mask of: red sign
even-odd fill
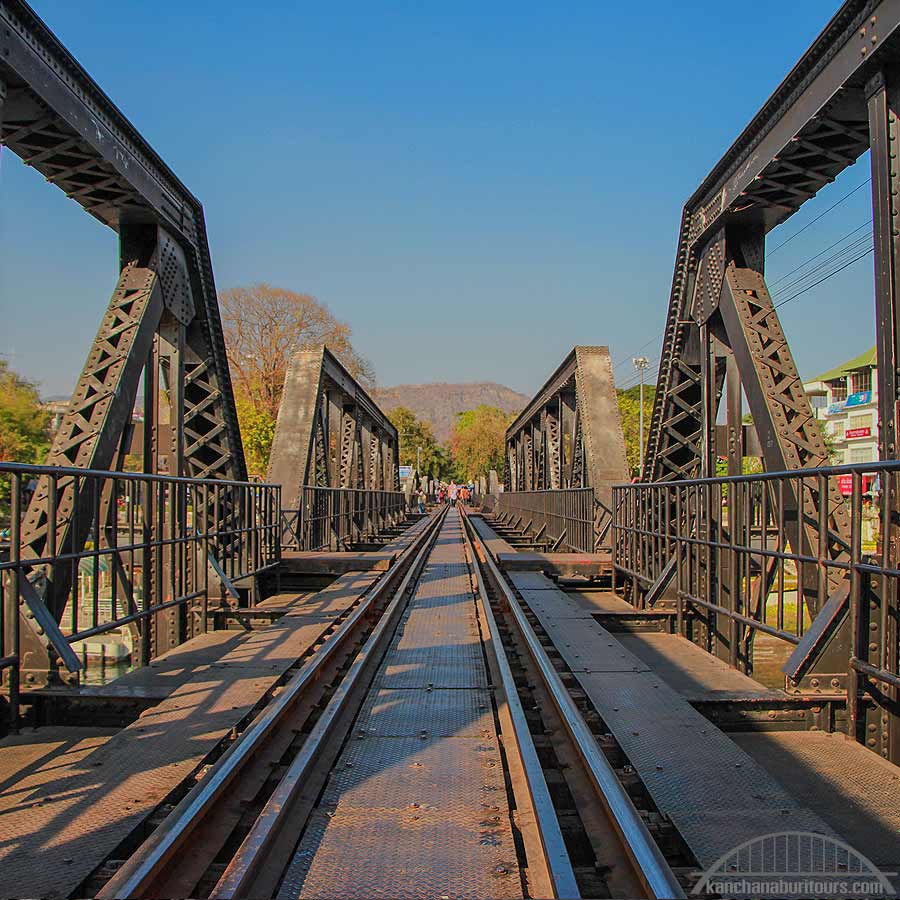
[[[852,474],[836,475],[836,480],[840,493],[844,496],[851,496],[853,489],[853,478]],[[862,475],[860,482],[861,490],[864,493],[870,490],[875,476],[867,475]]]
[[[845,436],[848,439],[852,439],[866,437],[871,437],[871,427],[863,427],[859,428],[846,429]]]

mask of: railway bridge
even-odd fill
[[[9,536],[0,553],[0,895],[7,897],[474,897],[894,896],[900,888],[900,781],[898,333],[900,6],[891,0],[848,0],[688,201],[681,222],[655,404],[642,477],[629,484],[609,351],[603,345],[575,346],[507,431],[505,471],[482,481],[472,503],[413,509],[398,480],[398,433],[383,412],[326,347],[297,354],[288,370],[267,481],[247,479],[201,205],[23,0],[0,1],[0,139],[120,238],[120,275],[45,465],[0,464],[10,495]],[[877,463],[832,467],[765,280],[765,236],[868,150],[871,158],[881,453]],[[874,505],[878,538],[862,539]],[[140,393],[145,420],[131,420]]]

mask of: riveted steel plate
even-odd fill
[[[301,603],[293,605],[288,615],[292,617],[323,618],[331,620],[353,607],[372,586],[379,576],[371,573],[350,573],[339,578],[322,590],[307,598]]]
[[[401,689],[373,691],[367,698],[356,723],[357,734],[389,737],[422,735],[440,737],[492,737],[494,730],[490,692],[483,690]]]
[[[552,608],[555,598],[558,610],[566,611],[562,592],[540,591],[541,608],[533,611],[573,671],[580,684],[635,769],[660,811],[668,815],[701,863],[707,867],[740,842],[759,836],[761,823],[771,821],[775,831],[780,820],[827,834],[832,833],[825,822],[796,802],[776,780],[695,709],[644,662],[596,622],[589,623],[557,615]],[[735,827],[724,828],[721,820],[731,815]]]
[[[566,618],[554,620],[548,618],[543,628],[572,672],[620,672],[649,671],[649,666],[641,660],[627,651],[616,640],[607,638],[608,633],[592,620],[588,621]]]
[[[510,572],[509,576],[512,583],[520,592],[526,590],[559,590],[557,584],[551,579],[539,572]]]
[[[477,636],[475,602],[465,565],[460,521],[454,512],[446,519],[400,631],[388,649],[371,690],[325,788],[316,817],[307,828],[279,892],[280,897],[521,897],[521,886],[483,652]]]
[[[545,614],[556,619],[568,618],[586,621],[593,621],[592,612],[574,597],[561,592],[557,587],[552,590],[548,589],[521,589],[519,592],[527,606],[537,615]]]
[[[488,687],[487,675],[483,666],[475,667],[467,660],[461,659],[456,662],[430,662],[425,665],[407,660],[390,663],[377,678],[377,685],[381,688],[424,688],[430,686],[448,689],[468,689]]]
[[[798,731],[743,733],[732,734],[734,740],[785,787],[799,802],[807,805],[819,815],[847,841],[882,869],[896,871],[900,866],[900,769],[860,744],[837,733]]]
[[[0,784],[0,868],[3,896],[51,897],[68,895],[181,784],[191,777],[207,756],[239,722],[246,718],[292,663],[301,656],[328,623],[314,624],[282,619],[262,630],[238,635],[235,643],[213,664],[208,664],[211,642],[198,642],[198,658],[208,661],[164,700],[141,715],[135,722],[84,754],[64,745],[54,747],[13,783]],[[189,652],[183,659],[184,667],[191,669]]]
[[[783,787],[737,745],[652,672],[576,673],[576,677],[638,774],[661,812],[668,815],[701,863],[709,866],[739,842],[767,833],[760,823],[772,823],[768,831],[780,830],[778,822],[802,824],[803,829],[833,834],[825,822],[796,802]],[[731,828],[724,828],[721,821],[731,816],[736,824]]]
[[[469,818],[494,815],[505,808],[506,798],[500,754],[496,738],[470,738],[366,737],[360,738],[358,732],[348,741],[324,791],[321,808],[332,813],[338,806],[406,811],[416,804],[421,808],[440,810]]]
[[[523,894],[510,827],[467,825],[433,811],[410,811],[402,815],[378,810],[338,810],[332,817],[318,817],[311,823],[278,893],[279,900],[298,898],[433,898],[438,897],[517,898]]]

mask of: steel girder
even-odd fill
[[[715,307],[715,279],[706,279],[699,268],[711,245],[721,245],[723,230],[765,233],[791,216],[800,206],[861,156],[870,146],[866,84],[897,57],[900,4],[894,0],[851,0],[845,4],[688,201],[683,212],[643,479],[648,481],[696,476],[702,452],[696,442],[699,403],[694,384],[697,372],[694,360],[696,319],[691,313],[710,314]],[[761,260],[747,262],[762,272]],[[727,261],[720,254],[720,268]]]
[[[186,474],[244,480],[246,471],[234,404],[202,206],[24,1],[0,0],[0,80],[6,88],[0,141],[99,220],[123,236],[130,226],[157,225],[180,250],[185,270],[176,271],[163,257],[160,278],[182,281],[173,287],[197,312],[190,315],[185,366],[185,421],[189,438],[185,454]],[[123,247],[123,266],[129,261],[130,251]]]
[[[624,443],[608,347],[577,346],[568,356],[508,429],[506,435],[507,461],[506,490],[544,490],[574,487],[593,487],[598,499],[608,506],[611,501],[611,486],[627,478]]]
[[[327,348],[323,346],[295,353],[289,364],[269,462],[268,480],[282,485],[283,509],[298,509],[302,487],[306,485],[381,490],[399,490],[399,448],[397,431],[388,418]]]
[[[22,0],[0,0],[0,141],[99,220],[119,233],[121,275],[48,458],[50,464],[101,469],[120,464],[129,448],[130,423],[138,382],[144,371],[148,399],[160,400],[153,390],[161,366],[168,372],[167,396],[173,400],[167,429],[150,416],[144,429],[145,466],[149,472],[163,457],[171,474],[244,480],[246,472],[226,357],[202,207],[78,63]],[[76,666],[56,625],[66,604],[71,576],[64,566],[41,565],[23,595],[23,668],[35,685],[55,676],[61,659],[71,671]],[[50,529],[46,516],[47,484],[39,482],[24,522],[25,556],[40,558],[81,548],[94,519],[75,483],[67,483],[54,498],[58,526]],[[224,518],[240,513],[223,509]]]
[[[683,212],[643,480],[650,481],[689,478],[709,472],[715,438],[713,425],[722,383],[703,374],[709,337],[722,342],[729,362],[729,470],[738,472],[743,440],[737,421],[739,385],[747,396],[765,465],[768,470],[814,467],[826,462],[826,451],[764,281],[765,236],[871,147],[875,248],[879,407],[882,458],[897,458],[900,311],[897,304],[898,196],[900,185],[896,161],[900,99],[900,1],[850,0],[841,9],[686,204]],[[818,615],[786,669],[795,680],[814,673],[834,684],[857,678],[833,668],[848,659],[847,584],[831,579],[827,604],[821,610],[811,585],[803,585],[809,607]],[[799,525],[799,552],[812,553],[810,523],[827,521],[830,539],[826,552],[833,560],[847,556],[850,538],[847,514],[835,488],[808,488],[789,500]],[[868,729],[878,731],[877,748],[884,754],[900,759],[900,718],[870,707]],[[897,595],[879,597],[873,588],[872,604],[892,603],[887,620],[893,631],[852,650],[863,661],[883,642],[896,647]],[[885,537],[893,563],[900,557],[898,526],[894,523]],[[900,522],[900,496],[885,497],[891,508],[887,521]]]

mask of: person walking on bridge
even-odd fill
[[[449,497],[451,506],[455,506],[458,498],[459,489],[455,482],[456,481],[451,481],[449,488]]]

